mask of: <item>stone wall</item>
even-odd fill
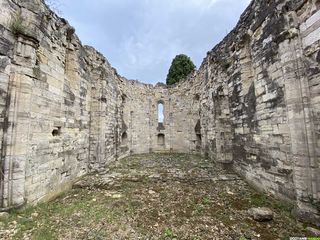
[[[258,188],[288,201],[296,203],[298,216],[319,225],[320,187],[319,153],[320,145],[320,65],[320,5],[319,0],[285,0],[253,1],[244,13],[236,27],[215,47],[208,53],[199,70],[182,82],[170,87],[160,84],[153,86],[126,79],[118,75],[103,56],[91,47],[83,46],[66,20],[59,18],[40,0],[0,0],[0,135],[1,139],[0,206],[5,208],[46,199],[62,191],[78,178],[90,172],[104,169],[110,162],[131,154],[154,152],[175,152],[202,153],[217,162],[230,165],[241,175]],[[158,113],[159,103],[164,105],[164,122],[159,124]]]
[[[0,38],[1,86],[1,162],[2,167],[0,196],[2,207],[16,206],[50,198],[67,188],[76,179],[92,171],[104,169],[109,162],[130,154],[157,151],[174,151],[183,152],[196,151],[196,135],[193,130],[199,116],[193,116],[198,108],[194,107],[193,96],[184,93],[189,90],[147,85],[128,80],[118,75],[103,56],[91,47],[83,46],[75,34],[75,30],[67,22],[48,9],[44,3],[38,0],[26,1],[2,0],[1,5],[0,20],[1,34]],[[163,102],[165,109],[165,121],[162,127],[158,125],[157,107],[159,102]]]
[[[202,81],[202,87],[200,91],[201,101],[201,119],[203,139],[203,151],[218,161],[226,163],[232,163],[234,169],[257,187],[286,200],[296,202],[298,206],[298,214],[305,218],[319,224],[320,177],[319,162],[319,94],[320,68],[319,64],[320,34],[320,18],[319,1],[293,1],[276,0],[272,1],[253,1],[241,18],[235,29],[207,55],[198,73],[198,81]]]
[[[146,85],[136,81],[124,81],[123,87],[121,88],[123,96],[124,107],[123,112],[123,125],[122,134],[127,137],[126,144],[121,144],[124,151],[129,150],[132,154],[154,152],[166,152],[170,151],[179,152],[200,152],[200,146],[197,142],[197,133],[194,131],[198,120],[200,120],[199,111],[199,98],[190,89],[188,84],[172,87],[168,87],[165,85],[159,84],[155,86],[150,85]],[[163,123],[159,123],[158,114],[158,103],[163,104],[164,110],[164,119]]]
[[[21,205],[26,202],[31,203],[51,196],[65,189],[72,181],[92,170],[105,166],[108,161],[117,157],[118,121],[120,117],[118,100],[119,92],[117,81],[119,77],[103,56],[92,48],[82,46],[80,41],[74,33],[74,29],[64,19],[60,19],[40,1],[0,1],[0,20],[1,34],[0,39],[1,71],[0,75],[1,85],[1,163],[2,167],[1,182],[1,207]]]

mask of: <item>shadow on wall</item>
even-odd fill
[[[159,147],[160,147],[164,148],[165,146],[165,135],[163,134],[158,134],[157,142]]]
[[[121,147],[120,145],[121,151],[122,153],[126,153],[129,149],[128,142],[129,144],[128,139],[128,137],[127,132],[123,132],[121,136]]]
[[[196,140],[195,144],[196,148],[196,151],[200,152],[201,150],[202,141],[201,130],[201,124],[200,120],[198,120],[196,125],[195,128]]]
[[[128,143],[128,136],[126,132],[125,131],[122,135],[121,140],[121,144],[122,146],[126,146]]]

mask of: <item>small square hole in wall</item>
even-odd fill
[[[60,136],[61,134],[61,127],[55,127],[52,132],[52,136],[57,137],[55,136]]]

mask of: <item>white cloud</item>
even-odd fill
[[[65,0],[63,9],[64,17],[70,21],[76,27],[76,31],[85,44],[93,45],[106,56],[112,65],[117,68],[120,74],[130,79],[138,79],[144,82],[154,83],[165,80],[168,69],[174,56],[181,53],[189,55],[198,67],[208,51],[225,36],[226,32],[231,30],[235,25],[240,15],[248,4],[250,0],[137,0],[93,0],[89,1],[83,0]]]

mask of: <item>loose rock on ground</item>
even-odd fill
[[[211,161],[198,156],[183,154],[149,154],[129,157],[113,163],[109,165],[109,170],[102,173],[87,176],[77,183],[72,190],[51,202],[10,214],[9,218],[0,228],[0,239],[108,239],[112,240],[127,239],[180,239],[184,240],[197,239],[205,240],[210,239],[285,239],[291,236],[306,236],[306,229],[290,215],[291,206],[285,205],[267,196],[255,191],[245,182],[231,171],[227,170]],[[251,218],[248,212],[250,208],[267,207],[274,213],[273,220],[266,222],[258,222]]]

